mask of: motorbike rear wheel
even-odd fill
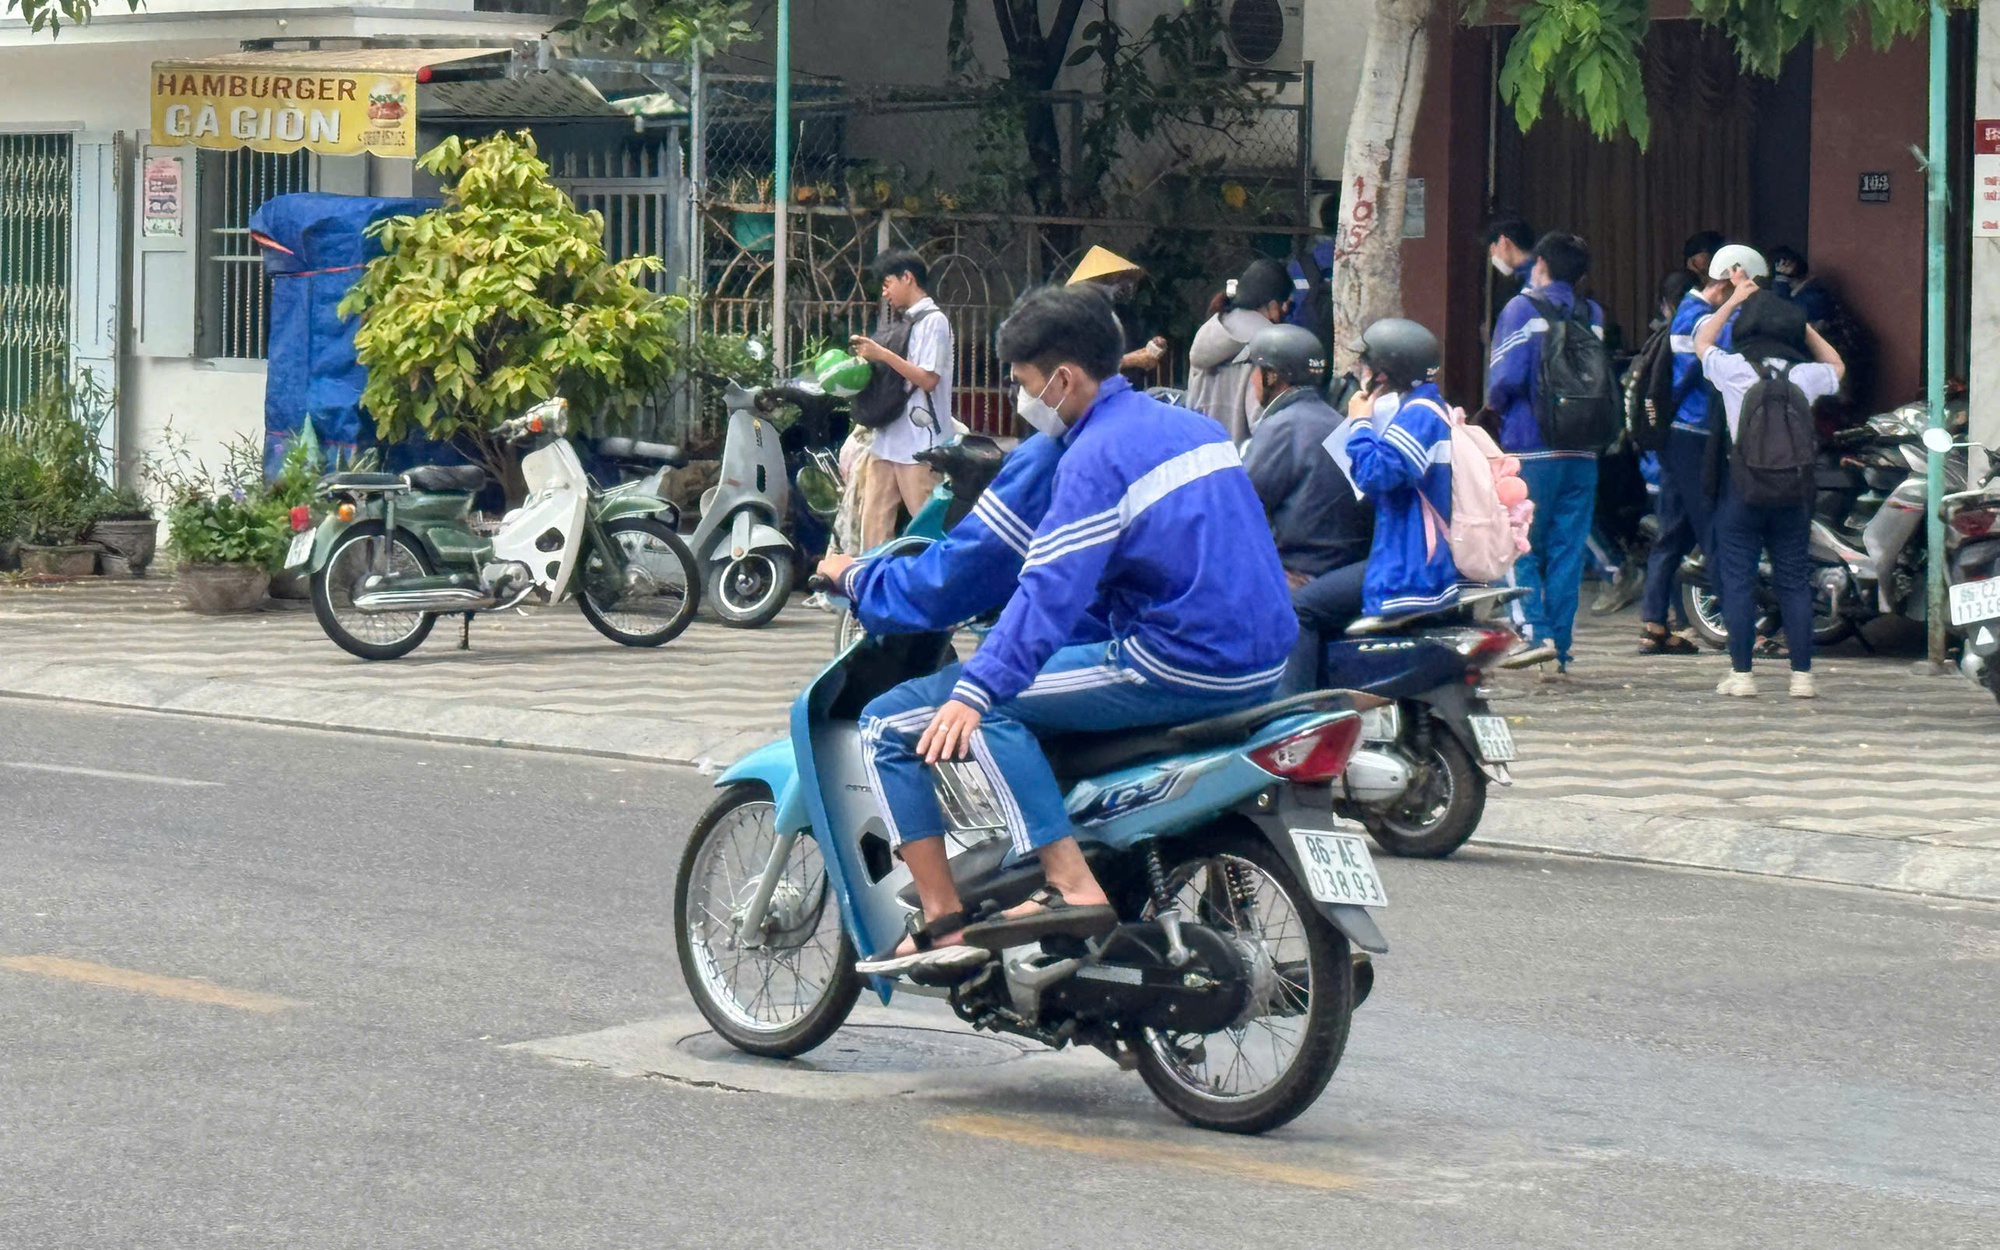
[[[1355,972],[1346,937],[1318,912],[1309,894],[1274,848],[1262,838],[1217,830],[1163,850],[1168,886],[1187,915],[1236,939],[1253,969],[1253,1013],[1237,1027],[1204,1036],[1147,1031],[1134,1042],[1138,1071],[1157,1099],[1190,1124],[1217,1131],[1255,1135],[1289,1122],[1312,1105],[1331,1078],[1343,1052],[1355,1003]]]
[[[1698,635],[1710,646],[1717,649],[1727,649],[1728,633],[1719,595],[1709,588],[1691,585],[1683,581],[1680,588],[1683,612]],[[1822,591],[1814,595],[1813,640],[1816,648],[1831,647],[1845,640],[1855,631],[1855,625]]]
[[[604,558],[594,549],[588,552],[579,579],[578,605],[583,615],[601,634],[622,645],[637,647],[659,646],[681,635],[692,621],[700,602],[700,576],[694,557],[680,537],[667,525],[651,517],[626,517],[605,524],[605,535],[620,546],[627,561],[639,565],[644,585],[631,587],[615,601],[600,606],[590,588],[593,567]]]
[[[815,838],[803,834],[794,841],[769,905],[763,939],[756,948],[744,948],[735,932],[778,842],[772,793],[761,784],[739,783],[724,791],[698,821],[683,855],[675,885],[675,932],[681,972],[699,1010],[718,1035],[740,1050],[765,1057],[791,1058],[813,1050],[840,1028],[856,1003],[863,982],[854,969],[856,955],[832,894]]]
[[[1356,813],[1378,846],[1392,856],[1422,858],[1445,858],[1457,850],[1474,834],[1482,816],[1487,794],[1487,778],[1460,742],[1444,724],[1433,722],[1427,782],[1391,810],[1359,808]],[[1414,744],[1404,743],[1406,749],[1414,750]]]
[[[429,576],[436,572],[421,543],[400,529],[392,538],[386,538],[386,528],[380,520],[362,520],[337,537],[325,563],[313,572],[309,586],[315,615],[328,638],[345,651],[365,660],[392,660],[404,656],[421,645],[435,625],[436,615],[418,612],[364,613],[352,607],[352,592],[376,566],[381,547],[387,542],[386,567],[391,574]]]

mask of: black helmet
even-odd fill
[[[1254,366],[1274,372],[1287,386],[1309,386],[1318,384],[1326,369],[1326,354],[1317,336],[1300,326],[1280,322],[1258,332],[1248,343],[1249,360]]]
[[[1258,310],[1273,302],[1283,302],[1291,296],[1294,285],[1284,266],[1269,258],[1259,258],[1251,263],[1237,280],[1236,291],[1231,303],[1238,309]]]
[[[1350,348],[1360,360],[1392,388],[1403,388],[1422,381],[1440,364],[1440,349],[1436,337],[1418,322],[1401,318],[1386,318],[1371,324]]]

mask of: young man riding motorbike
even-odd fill
[[[1003,921],[1032,941],[1032,916],[1061,912],[1064,924],[1116,921],[1075,839],[1054,774],[1036,739],[1036,732],[1111,731],[1213,716],[1256,705],[1274,691],[1297,632],[1284,575],[1255,493],[1234,448],[1213,421],[1148,399],[1117,374],[1123,336],[1107,303],[1094,292],[1047,289],[1026,295],[998,332],[997,347],[1019,388],[1018,407],[1032,425],[1061,428],[1062,455],[1048,510],[1028,546],[1018,587],[981,649],[967,662],[901,685],[867,705],[860,717],[867,767],[886,821],[918,888],[924,918],[895,950],[856,965],[861,972],[881,975],[987,959],[985,951],[962,946],[967,917],[952,880],[942,836],[946,828],[927,766],[947,759],[975,758],[999,802],[1017,850],[1038,852],[1050,887]],[[1073,640],[1098,604],[1110,638],[1098,643]]]
[[[1359,495],[1347,472],[1326,448],[1347,418],[1323,400],[1317,388],[1327,364],[1318,337],[1296,325],[1277,325],[1258,333],[1247,347],[1254,370],[1252,391],[1264,414],[1245,452],[1244,465],[1264,506],[1287,578],[1300,630],[1287,670],[1286,689],[1301,691],[1317,688],[1322,635],[1338,632],[1361,614],[1364,580],[1374,524],[1373,504]]]

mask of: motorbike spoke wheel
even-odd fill
[[[700,593],[697,563],[683,541],[665,524],[651,518],[628,517],[610,522],[604,527],[607,537],[618,546],[628,566],[618,596],[602,603],[594,585],[621,575],[606,567],[606,553],[592,548],[580,573],[578,605],[591,624],[607,637],[626,646],[658,646],[679,636],[690,624],[698,607]]]
[[[867,634],[857,613],[850,607],[842,610],[835,623],[835,655],[843,655]]]
[[[794,572],[790,558],[780,558],[767,551],[753,551],[740,558],[714,562],[710,576],[709,599],[717,615],[724,624],[740,628],[762,627],[776,617],[786,604],[792,587]]]
[[[770,793],[759,785],[737,785],[726,791],[699,821],[682,860],[676,888],[677,945],[683,974],[700,1010],[719,1035],[741,1050],[766,1056],[792,1057],[815,1048],[840,1027],[857,999],[861,985],[851,941],[845,934],[815,838],[803,834],[794,841],[769,905],[764,931],[754,943],[745,943],[737,933],[779,839]]]
[[[1354,1002],[1354,970],[1345,937],[1319,915],[1306,892],[1274,850],[1259,839],[1227,837],[1203,840],[1192,856],[1168,867],[1168,886],[1184,915],[1233,939],[1251,976],[1251,1002],[1234,1027],[1201,1036],[1146,1029],[1136,1047],[1139,1071],[1154,1095],[1189,1123],[1226,1132],[1259,1133],[1290,1121],[1312,1104],[1331,1077],[1344,1048]]]
[[[1681,592],[1683,612],[1695,632],[1712,648],[1722,649],[1727,647],[1728,635],[1720,598],[1713,590],[1683,582]]]
[[[1429,759],[1423,762],[1421,783],[1400,802],[1386,809],[1360,809],[1357,813],[1373,839],[1387,853],[1403,857],[1444,858],[1468,841],[1483,815],[1487,788],[1486,777],[1447,727],[1432,723]],[[1414,756],[1415,743],[1403,742],[1400,747]]]
[[[391,575],[429,576],[434,570],[419,544],[402,532],[389,536],[379,521],[363,521],[339,536],[325,564],[311,576],[311,594],[316,616],[329,639],[354,656],[371,660],[397,659],[415,649],[427,637],[436,619],[434,614],[419,612],[365,612],[353,607],[353,598],[363,580],[384,566]]]

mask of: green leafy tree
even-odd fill
[[[339,306],[342,316],[360,315],[356,354],[370,375],[362,400],[383,439],[397,442],[417,433],[456,442],[501,480],[512,500],[523,495],[517,451],[491,432],[499,422],[552,395],[566,397],[586,433],[619,426],[683,361],[688,300],[652,293],[642,280],[663,267],[656,256],[609,261],[599,214],[579,212],[567,194],[554,185],[529,133],[469,142],[452,137],[419,159],[420,166],[448,183],[443,207],[420,216],[393,218],[373,228],[384,248]]]
[[[54,37],[64,25],[80,25],[89,21],[97,5],[95,0],[6,0],[4,12],[18,15],[36,32],[47,30]],[[139,9],[141,0],[125,0],[127,7],[135,12]]]
[[[746,19],[750,6],[747,0],[582,0],[577,14],[557,29],[572,32],[586,42],[630,52],[640,57],[675,60],[692,56],[713,57],[738,43],[755,40],[759,35]]]

